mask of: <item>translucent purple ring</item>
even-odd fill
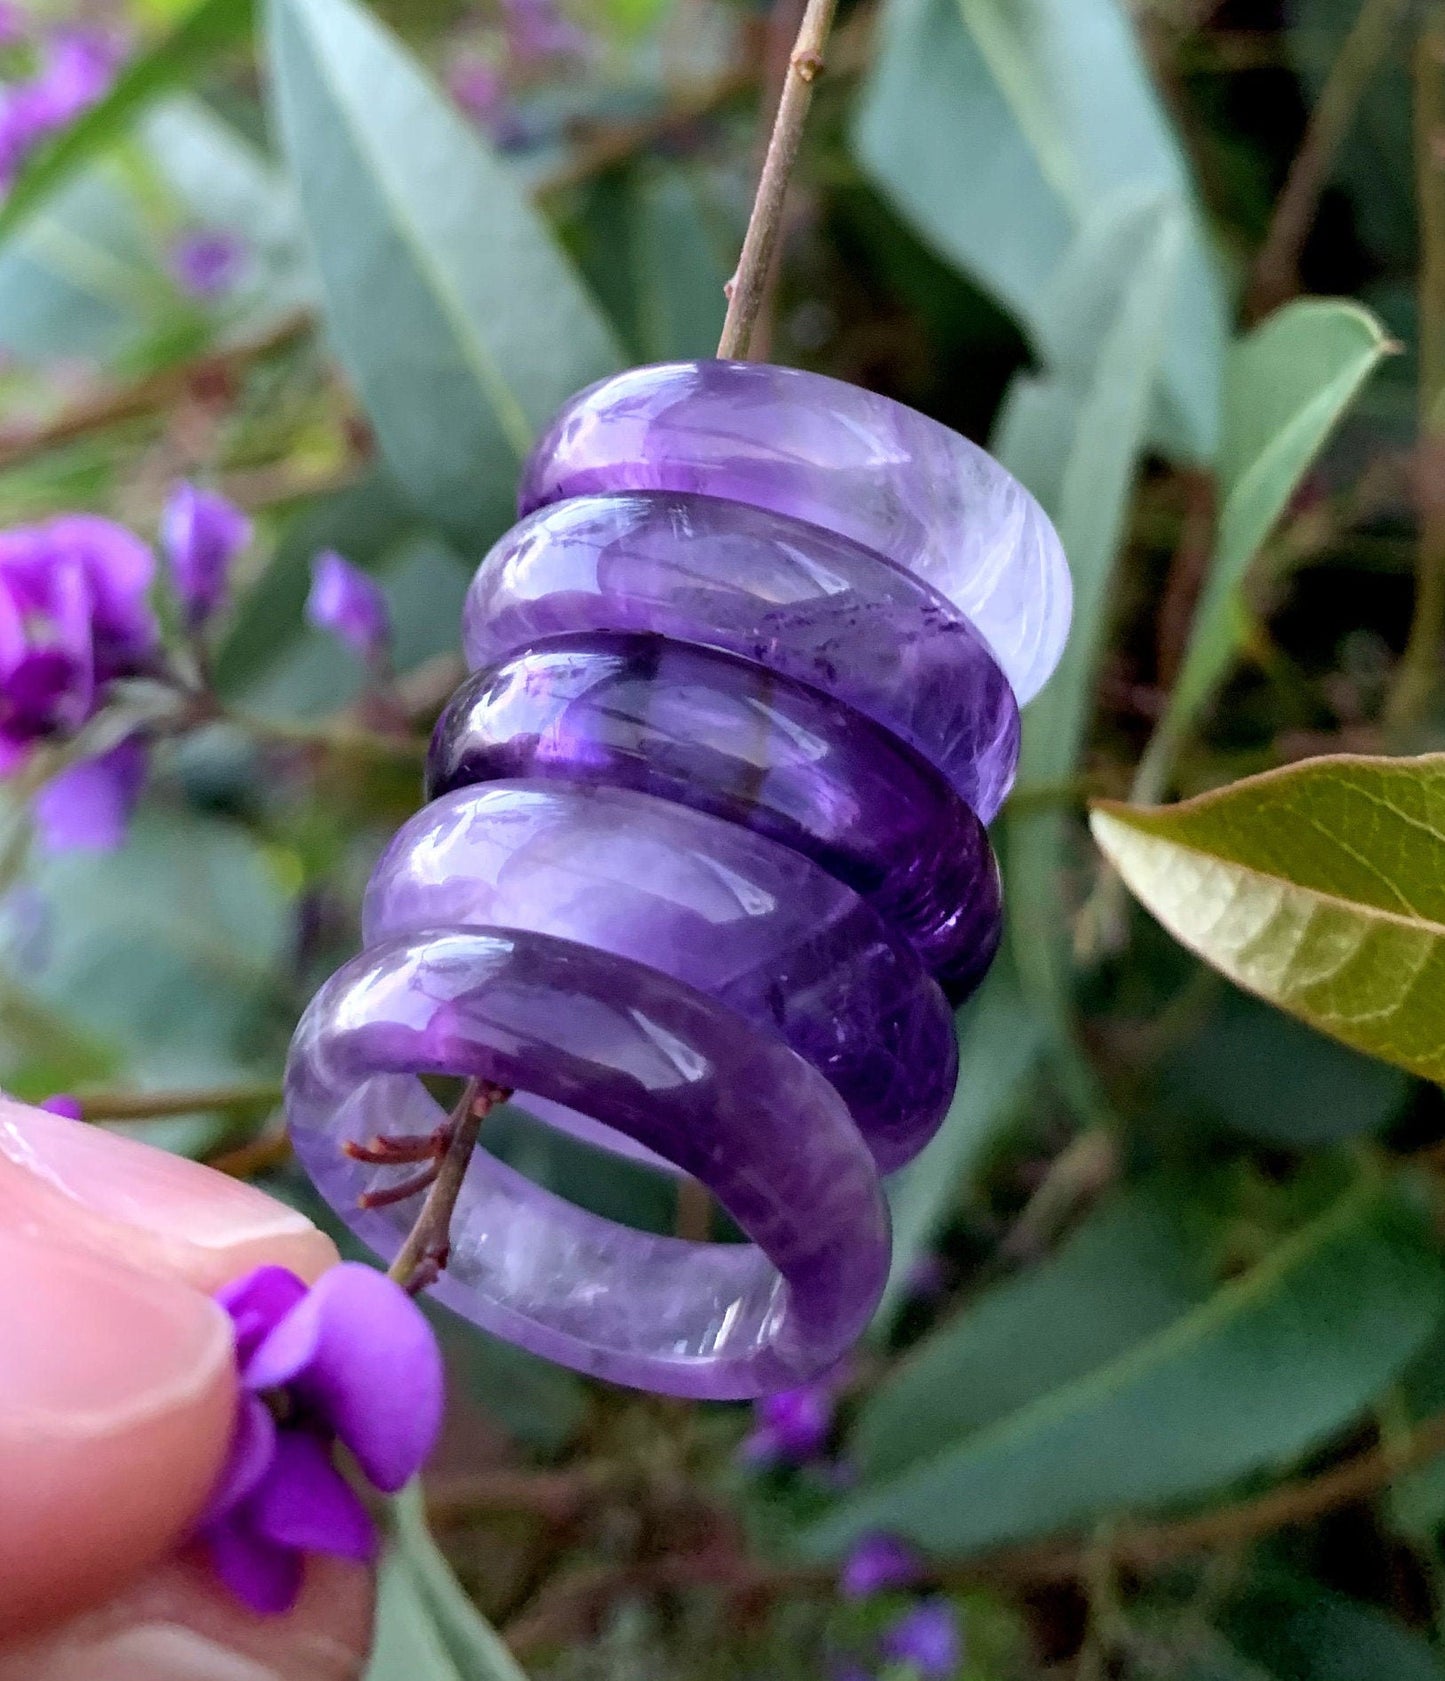
[[[473,784],[518,777],[637,789],[751,829],[812,860],[867,899],[885,923],[908,938],[954,1005],[970,994],[994,957],[1003,925],[999,871],[986,832],[973,812],[926,759],[869,719],[814,689],[729,654],[646,635],[599,635],[546,641],[474,674],[455,694],[436,727],[428,762],[428,797]]]
[[[523,513],[571,497],[635,489],[693,492],[792,516],[853,540],[924,580],[965,614],[997,656],[1022,705],[1042,686],[1060,658],[1071,615],[1071,581],[1058,536],[1034,498],[991,456],[949,428],[881,395],[813,373],[759,362],[696,361],[630,369],[586,389],[564,406],[537,444],[525,469],[519,502]]]
[[[652,493],[580,497],[544,508],[514,526],[481,562],[465,602],[463,640],[470,667],[477,669],[542,638],[568,633],[641,632],[720,648],[815,688],[861,712],[918,749],[942,772],[985,823],[992,818],[1011,786],[1018,756],[1019,708],[1003,671],[968,619],[928,584],[850,540],[773,512],[702,496]]]
[[[454,1217],[452,1256],[434,1292],[469,1318],[540,1355],[614,1381],[696,1398],[742,1398],[803,1382],[832,1364],[862,1332],[881,1291],[890,1258],[887,1211],[873,1162],[839,1095],[807,1061],[736,1013],[648,966],[541,933],[437,930],[383,940],[346,965],[317,994],[298,1028],[287,1073],[287,1106],[298,1156],[322,1188],[337,1198],[389,1182],[388,1170],[342,1160],[337,1144],[390,1131],[426,1132],[445,1118],[416,1075],[474,1076],[586,1111],[703,1182],[752,1241],[748,1244],[699,1244],[624,1228],[564,1202],[481,1151],[474,1156]],[[420,1193],[407,1201],[350,1215],[352,1226],[380,1255],[393,1257],[418,1213]]]

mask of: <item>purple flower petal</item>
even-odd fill
[[[384,1274],[354,1262],[333,1267],[274,1329],[250,1359],[245,1377],[252,1388],[289,1386],[335,1430],[374,1485],[386,1492],[396,1492],[422,1467],[440,1430],[444,1386],[440,1353],[430,1326],[412,1299]]]
[[[171,274],[182,291],[203,302],[219,299],[234,288],[240,278],[246,262],[246,247],[236,235],[220,228],[188,232],[174,242],[169,253],[168,264]]]
[[[303,1430],[283,1430],[277,1441],[269,1472],[249,1503],[245,1519],[256,1534],[281,1546],[326,1554],[368,1563],[376,1553],[376,1530],[364,1505],[332,1462],[327,1443]]]
[[[281,1615],[291,1610],[299,1597],[304,1571],[304,1555],[299,1551],[281,1546],[249,1531],[240,1520],[233,1520],[215,1526],[204,1538],[217,1573],[234,1594],[255,1612],[264,1615]]]
[[[188,625],[197,629],[220,605],[226,595],[232,564],[251,539],[252,523],[239,508],[217,493],[184,482],[176,487],[162,514],[161,539]]]
[[[954,1607],[945,1598],[923,1601],[893,1624],[885,1634],[883,1644],[886,1655],[893,1661],[911,1666],[924,1681],[949,1681],[961,1665],[963,1652],[961,1631]]]
[[[82,570],[91,594],[91,620],[97,670],[101,680],[142,670],[157,646],[159,629],[148,599],[155,572],[155,559],[151,549],[130,531],[110,520],[86,514],[70,514],[57,517],[38,528],[38,535],[54,556],[72,559]]]
[[[324,551],[312,563],[312,585],[304,610],[311,625],[333,634],[363,656],[374,658],[387,648],[391,635],[390,613],[385,596],[375,580],[333,551]]]
[[[839,1582],[840,1593],[846,1599],[854,1600],[866,1598],[878,1592],[912,1586],[918,1582],[924,1572],[923,1561],[914,1549],[896,1536],[884,1533],[875,1533],[863,1537],[853,1548],[844,1563]]]
[[[307,1296],[307,1285],[288,1269],[273,1265],[261,1267],[222,1288],[214,1298],[233,1320],[237,1357],[243,1381],[248,1381],[249,1364],[257,1348],[284,1318]]]
[[[92,596],[84,573],[77,561],[53,554],[44,536],[33,528],[0,533],[0,722],[13,742],[31,740],[76,730],[94,711],[96,678],[92,638]]]
[[[68,1094],[55,1094],[44,1099],[38,1104],[39,1108],[50,1113],[75,1121],[83,1121],[83,1106],[77,1098]]]
[[[834,1402],[830,1386],[824,1382],[817,1382],[763,1397],[754,1406],[755,1427],[741,1447],[741,1456],[746,1463],[760,1466],[779,1463],[800,1464],[816,1457],[824,1451],[831,1433],[834,1414]]]
[[[243,1393],[240,1398],[227,1461],[201,1520],[202,1528],[208,1528],[224,1520],[261,1486],[277,1455],[278,1439],[275,1421],[270,1409],[254,1395]]]
[[[53,777],[35,797],[32,808],[43,850],[51,855],[77,850],[100,852],[113,851],[122,844],[145,782],[150,757],[144,740],[132,735],[103,755],[79,762]]]

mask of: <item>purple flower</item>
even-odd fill
[[[924,1573],[924,1562],[913,1548],[896,1536],[879,1532],[862,1537],[846,1558],[839,1579],[839,1591],[846,1600],[866,1599],[876,1593],[915,1585]]]
[[[892,1625],[884,1635],[883,1650],[891,1661],[910,1666],[923,1681],[949,1681],[961,1666],[963,1652],[962,1636],[956,1612],[948,1600],[937,1598],[921,1602]]]
[[[245,266],[246,250],[240,239],[225,229],[190,231],[176,239],[170,248],[168,264],[172,276],[181,290],[199,301],[208,302],[221,298],[234,288]]]
[[[28,38],[29,22],[23,9],[9,0],[0,0],[0,49],[16,46]]]
[[[479,125],[489,129],[508,98],[504,76],[492,62],[474,53],[462,53],[453,58],[447,68],[446,81],[449,92],[458,106]]]
[[[580,26],[563,15],[555,0],[504,0],[504,24],[509,50],[515,62],[521,66],[532,66],[551,58],[584,56],[591,48],[591,38]]]
[[[121,846],[144,786],[149,764],[149,750],[140,736],[131,735],[105,753],[70,766],[49,781],[35,797],[32,808],[43,850],[52,855],[75,850],[106,852]]]
[[[391,636],[390,616],[386,597],[374,579],[331,550],[317,555],[312,564],[312,586],[304,609],[309,623],[338,637],[359,654],[376,661],[388,650]]]
[[[743,1463],[760,1468],[786,1464],[802,1464],[821,1455],[827,1446],[834,1419],[834,1399],[831,1386],[822,1380],[764,1397],[753,1405],[754,1427],[739,1448]]]
[[[8,185],[35,146],[69,124],[108,92],[121,56],[114,39],[94,30],[74,29],[58,33],[50,39],[40,71],[29,81],[6,88],[0,107],[0,185]]]
[[[291,1608],[299,1592],[307,1551],[366,1561],[375,1555],[376,1532],[364,1505],[331,1461],[334,1442],[344,1443],[369,1481],[384,1492],[396,1492],[419,1471],[434,1443],[442,1420],[443,1372],[436,1340],[418,1307],[391,1279],[367,1266],[343,1262],[310,1287],[280,1267],[262,1267],[221,1291],[218,1298],[233,1320],[242,1394],[229,1460],[201,1523],[201,1535],[224,1582],[258,1613],[279,1614]]]
[[[43,1099],[38,1105],[40,1109],[62,1117],[76,1121],[83,1121],[83,1106],[77,1098],[69,1094],[60,1093]]]
[[[0,532],[0,775],[20,764],[35,741],[74,733],[95,712],[102,683],[144,669],[154,651],[158,631],[146,597],[155,563],[148,548],[122,527],[90,515],[66,515],[42,525]]]
[[[168,558],[174,583],[189,629],[197,629],[214,613],[225,597],[233,561],[251,540],[252,524],[242,511],[221,495],[184,481],[175,488],[162,514],[161,540]]]

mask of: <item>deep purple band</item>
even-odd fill
[[[544,638],[576,633],[635,632],[721,648],[845,702],[915,747],[942,772],[985,823],[995,814],[1014,778],[1019,740],[1018,706],[1004,673],[972,625],[951,603],[918,578],[846,539],[766,510],[706,497],[655,493],[581,497],[542,509],[509,530],[482,562],[466,598],[463,637],[469,665],[476,670]]]
[[[296,1033],[287,1073],[287,1106],[298,1155],[324,1192],[342,1209],[396,1176],[343,1156],[340,1144],[387,1132],[426,1132],[444,1119],[417,1073],[477,1077],[582,1109],[703,1181],[752,1241],[749,1245],[696,1244],[627,1229],[563,1202],[479,1150],[474,1156],[453,1221],[451,1258],[435,1293],[467,1318],[545,1357],[612,1380],[696,1398],[742,1398],[804,1381],[832,1364],[862,1332],[881,1293],[888,1266],[887,1214],[873,1163],[838,1094],[806,1061],[729,1009],[646,966],[545,935],[502,930],[434,931],[374,945],[336,974],[315,998]],[[421,1196],[348,1217],[359,1235],[387,1258],[395,1254],[418,1213]]]
[[[817,691],[732,655],[649,636],[598,635],[543,643],[475,674],[456,693],[438,723],[427,765],[430,797],[464,786],[517,777],[631,788],[685,805],[761,834],[812,860],[867,899],[883,920],[910,941],[955,1005],[972,991],[996,952],[1002,921],[999,874],[987,834],[972,811],[923,757],[861,714]]]
[[[786,514],[851,539],[920,577],[959,608],[983,635],[1023,703],[1038,691],[1057,663],[1067,634],[1071,603],[1070,577],[1057,534],[1034,498],[993,458],[949,428],[876,393],[819,375],[765,363],[698,361],[629,369],[583,391],[566,404],[539,440],[525,469],[519,500],[523,513],[568,497],[632,490],[695,492]]]
[[[946,1002],[914,952],[860,897],[804,857],[757,833],[669,801],[629,790],[510,780],[458,790],[431,803],[400,829],[373,873],[363,909],[363,937],[367,946],[407,932],[484,926],[547,934],[647,965],[735,1011],[809,1061],[839,1091],[883,1172],[910,1160],[936,1131],[952,1094],[957,1072],[956,1043]]]

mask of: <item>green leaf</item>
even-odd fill
[[[1313,1583],[1284,1579],[1256,1584],[1228,1607],[1222,1620],[1226,1633],[1245,1656],[1284,1681],[1445,1681],[1445,1668],[1428,1643],[1379,1610],[1325,1590]]]
[[[140,112],[162,94],[187,85],[220,53],[248,37],[253,17],[252,0],[198,0],[164,39],[129,61],[107,95],[32,159],[21,172],[0,206],[0,246],[65,183],[71,180],[125,133]]]
[[[1445,1080],[1445,767],[1445,754],[1414,759],[1321,758],[1245,780],[1179,805],[1157,809],[1106,803],[1095,806],[1090,820],[1096,840],[1131,890],[1174,936],[1239,985],[1353,1047],[1435,1081]]]
[[[406,1559],[393,1549],[386,1554],[380,1568],[373,1651],[364,1681],[469,1681],[453,1663]]]
[[[1166,198],[1178,208],[1185,235],[1179,289],[1172,303],[1159,427],[1169,451],[1193,459],[1211,458],[1217,443],[1220,376],[1225,340],[1225,304],[1217,268],[1194,199],[1181,147],[1157,98],[1126,12],[1117,0],[889,0],[882,19],[881,51],[863,93],[854,131],[855,147],[865,168],[925,241],[976,279],[1038,337],[1044,330],[1049,288],[1078,231],[1088,225],[1100,205],[1122,195]]]
[[[1074,622],[1060,667],[1025,715],[1019,779],[1021,791],[1067,781],[1082,750],[1108,627],[1111,583],[1140,456],[1178,268],[1182,229],[1178,206],[1168,199],[1108,205],[1078,240],[1050,292],[1045,333],[1050,372],[1044,380],[1026,375],[1011,391],[994,445],[999,456],[1039,497],[1058,527],[1074,580]],[[1060,1048],[1066,1045],[1069,983],[1062,857],[1070,837],[1070,818],[1056,806],[1010,818],[1007,845],[1014,949],[1027,994],[1044,1006]],[[1092,1107],[1082,1071],[1073,1081],[1077,1104]]]
[[[600,314],[507,166],[457,114],[388,30],[353,0],[271,0],[270,45],[281,132],[316,251],[332,336],[364,399],[386,456],[403,486],[425,514],[472,541],[491,538],[510,518],[516,473],[536,431],[569,394],[619,365],[620,353]]]
[[[1139,799],[1155,799],[1164,791],[1180,744],[1228,670],[1238,647],[1239,595],[1251,563],[1334,427],[1390,347],[1378,322],[1360,306],[1335,300],[1306,299],[1285,306],[1232,348],[1227,365],[1220,464],[1220,508],[1215,546],[1184,659],[1165,712],[1141,766],[1135,793]]]
[[[1199,1497],[1252,1471],[1283,1466],[1348,1423],[1385,1387],[1429,1334],[1441,1310],[1441,1269],[1416,1221],[1372,1183],[1360,1182],[1254,1266],[1201,1300],[1193,1299],[1190,1239],[1155,1241],[1159,1276],[1138,1267],[1109,1287],[1107,1267],[1078,1259],[1085,1233],[1070,1247],[1072,1275],[1096,1287],[1075,1300],[1077,1325],[1059,1313],[1064,1287],[1014,1285],[978,1333],[950,1327],[951,1356],[920,1352],[918,1364],[936,1362],[936,1383],[922,1390],[911,1366],[883,1389],[863,1433],[865,1482],[859,1492],[801,1537],[808,1553],[833,1554],[868,1529],[891,1529],[943,1551],[972,1551],[1090,1523],[1111,1514]],[[882,1477],[873,1471],[880,1455],[889,1464],[888,1428],[937,1436],[956,1422],[959,1432],[934,1452]],[[1054,1383],[1043,1390],[997,1366],[1024,1365]],[[938,1384],[964,1391],[966,1379],[986,1386],[986,1400],[939,1392]],[[1087,1240],[1108,1247],[1098,1222],[1122,1218],[1111,1210],[1097,1217]],[[927,1416],[921,1426],[905,1413],[900,1387]],[[1061,1348],[1039,1348],[1046,1325]]]
[[[463,1681],[528,1681],[503,1641],[467,1596],[433,1539],[427,1523],[421,1483],[414,1481],[394,1500],[396,1543],[443,1644]]]
[[[876,1322],[886,1327],[905,1298],[909,1273],[925,1253],[970,1174],[1016,1111],[1042,1049],[1039,1016],[1026,1006],[1007,964],[1000,962],[962,1018],[960,1029],[960,1080],[952,1103],[939,1131],[924,1152],[889,1180],[888,1192],[893,1224],[893,1258],[888,1282]]]

